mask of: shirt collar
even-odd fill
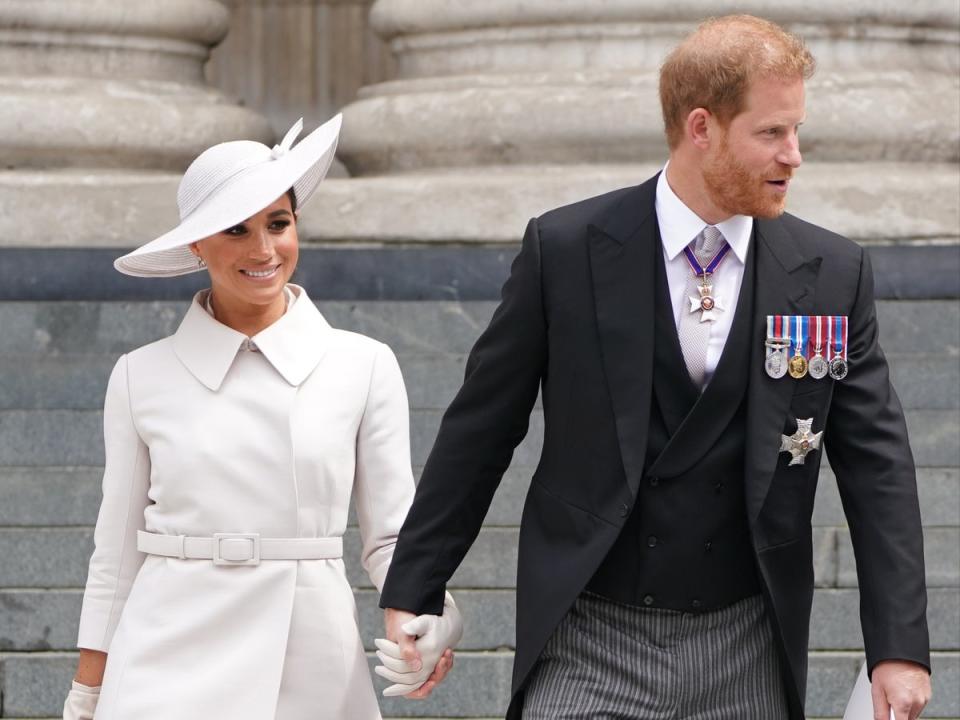
[[[298,386],[307,378],[320,361],[328,345],[330,326],[301,287],[292,284],[288,286],[297,295],[297,301],[289,304],[287,311],[281,318],[250,339],[269,362],[291,386]],[[247,336],[219,322],[204,309],[207,291],[201,291],[194,296],[190,307],[173,338],[174,352],[187,369],[210,390],[218,391]]]
[[[657,181],[655,205],[662,243],[668,259],[672,261],[691,243],[707,224],[682,201],[671,188],[667,180],[667,162]],[[748,248],[753,226],[753,218],[749,216],[735,215],[716,225],[740,262],[745,263]]]

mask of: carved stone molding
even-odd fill
[[[8,0],[0,5],[0,182],[0,244],[65,245],[136,244],[167,228],[175,215],[175,189],[178,176],[198,153],[215,142],[238,138],[272,140],[273,134],[262,115],[236,105],[204,82],[203,68],[211,47],[224,38],[228,28],[226,7],[213,0],[165,0],[161,3],[144,0]]]
[[[784,24],[804,37],[818,59],[818,72],[808,85],[808,119],[803,132],[804,165],[791,191],[791,210],[858,239],[873,242],[957,238],[960,146],[960,8],[951,0],[879,5],[871,0],[842,3],[820,0],[800,6],[764,1],[677,0],[666,5],[617,0],[586,4],[575,0],[487,0],[481,3],[450,3],[439,0],[377,0],[370,19],[395,52],[397,79],[366,87],[346,110],[340,157],[355,177],[347,187],[327,186],[323,227],[317,226],[318,240],[377,239],[367,229],[382,212],[390,218],[384,238],[492,241],[516,240],[529,216],[566,201],[644,179],[667,157],[656,87],[658,67],[669,50],[705,16],[748,11]],[[422,207],[442,205],[442,216],[423,217]]]

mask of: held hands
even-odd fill
[[[924,667],[912,662],[893,660],[887,660],[877,663],[872,672],[872,698],[875,718],[886,720],[894,716],[896,720],[916,720],[931,697],[931,686],[929,673]]]
[[[376,639],[377,655],[382,664],[374,668],[377,674],[394,683],[383,691],[384,696],[403,695],[411,699],[422,699],[427,697],[438,683],[442,681],[453,665],[452,649],[462,637],[462,620],[451,596],[447,592],[442,616],[426,615],[415,616],[411,613],[388,608],[385,612],[388,640]]]
[[[100,687],[88,687],[73,680],[72,688],[65,701],[63,713],[63,720],[93,720],[100,692]]]

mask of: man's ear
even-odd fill
[[[714,117],[709,111],[704,108],[696,108],[689,113],[686,120],[685,131],[687,137],[694,146],[701,150],[707,150],[711,143],[712,131],[716,121]]]

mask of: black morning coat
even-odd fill
[[[528,429],[529,416],[541,389],[544,418],[543,451],[526,497],[519,535],[516,650],[509,718],[521,717],[523,687],[545,643],[612,547],[631,511],[643,477],[654,364],[654,277],[658,235],[654,179],[552,211],[530,222],[493,317],[468,358],[463,386],[446,412],[400,535],[381,599],[381,606],[440,614],[445,586],[476,538],[497,486]],[[791,720],[802,720],[806,685],[809,624],[814,585],[811,520],[821,453],[811,452],[803,465],[788,466],[789,454],[779,452],[781,433],[793,434],[797,418],[813,418],[835,472],[855,551],[860,593],[860,613],[869,667],[892,657],[930,666],[922,537],[914,467],[901,406],[889,381],[888,366],[879,345],[872,271],[866,251],[844,238],[786,214],[755,222],[756,277],[747,394],[747,437],[745,447],[745,508],[763,592],[782,656]],[[768,377],[764,369],[767,315],[848,315],[849,374],[842,381]]]

